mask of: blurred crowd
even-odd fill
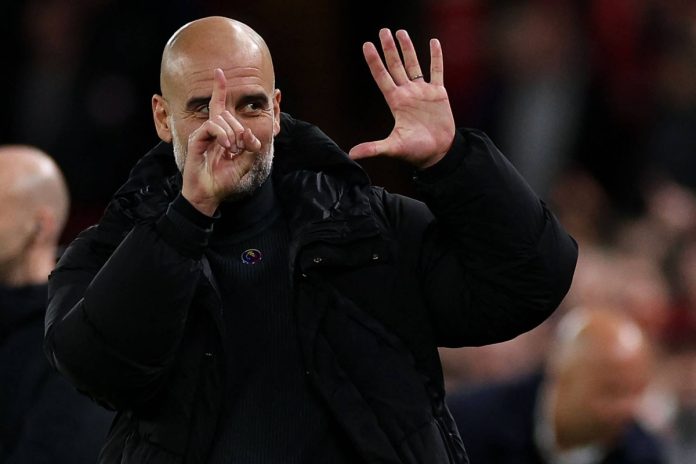
[[[531,372],[545,362],[557,321],[567,312],[578,307],[607,308],[630,316],[648,337],[655,353],[649,382],[634,417],[663,440],[672,463],[696,462],[696,3],[689,0],[504,0],[339,1],[330,6],[317,0],[284,3],[267,0],[237,6],[223,1],[109,1],[32,0],[2,3],[0,14],[4,21],[2,59],[6,109],[0,119],[0,143],[30,143],[51,153],[65,173],[74,204],[63,241],[71,240],[77,231],[95,220],[136,159],[156,143],[149,110],[149,97],[158,90],[159,55],[167,37],[185,21],[209,14],[225,14],[248,22],[269,40],[284,98],[284,107],[298,117],[317,122],[345,148],[365,139],[384,136],[390,119],[371,84],[359,50],[361,41],[374,39],[378,26],[407,27],[418,44],[431,36],[440,37],[445,53],[445,80],[458,124],[486,130],[579,242],[580,258],[571,292],[553,320],[510,342],[481,348],[441,349],[448,391],[461,392]],[[374,180],[392,190],[410,194],[402,168],[372,160],[364,165]]]
[[[580,256],[572,289],[554,318],[534,331],[505,344],[471,349],[442,349],[442,354],[449,391],[458,392],[517,377],[536,369],[547,360],[549,344],[557,322],[566,312],[579,307],[601,307],[631,315],[648,335],[656,353],[651,379],[635,415],[639,421],[664,440],[671,462],[684,463],[696,461],[696,195],[696,3],[687,1],[613,0],[612,1],[436,2],[446,44],[462,33],[468,45],[447,57],[451,80],[460,77],[460,83],[448,83],[459,114],[468,113],[473,125],[484,126],[579,242]]]

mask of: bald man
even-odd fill
[[[162,143],[145,156],[113,199],[99,225],[82,233],[65,253],[51,279],[46,348],[50,361],[81,389],[119,413],[100,458],[103,463],[465,463],[466,455],[446,406],[437,345],[483,344],[508,339],[540,323],[552,312],[569,287],[576,257],[576,245],[485,135],[475,131],[456,131],[444,84],[440,42],[430,41],[430,73],[427,81],[406,31],[379,31],[386,65],[371,42],[362,47],[368,66],[396,121],[389,137],[352,147],[349,158],[316,127],[282,113],[270,53],[263,39],[248,26],[227,18],[209,17],[184,25],[167,43],[162,56],[161,93],[151,98],[155,126]],[[354,159],[379,155],[393,156],[413,165],[427,205],[373,187]]]
[[[560,321],[544,372],[454,396],[448,401],[473,462],[529,464],[656,464],[665,462],[661,446],[656,438],[647,432],[636,422],[637,410],[651,376],[652,353],[649,341],[635,322],[615,308],[578,308],[571,311]]]
[[[68,213],[68,192],[61,172],[50,157],[36,148],[25,146],[1,146],[0,151],[0,463],[90,463],[95,461],[112,416],[81,395],[51,368],[42,353],[43,323],[46,306],[48,275],[55,265],[57,244]]]
[[[3,213],[0,217],[0,282],[6,285],[17,286],[40,284],[47,282],[48,275],[55,265],[57,243],[67,217],[68,207],[68,193],[61,173],[51,158],[36,148],[25,146],[0,146],[0,203]]]

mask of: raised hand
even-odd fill
[[[195,207],[203,213],[212,216],[222,200],[229,195],[247,172],[251,169],[255,155],[261,148],[261,143],[249,128],[245,128],[226,108],[226,79],[222,69],[215,69],[213,89],[209,107],[209,118],[190,135],[183,173],[182,195]]]
[[[381,29],[379,35],[385,59],[386,67],[373,43],[364,43],[363,52],[369,68],[391,111],[395,121],[394,128],[386,139],[362,143],[352,148],[349,153],[351,158],[356,159],[384,155],[401,159],[419,168],[427,168],[442,159],[451,146],[455,133],[455,125],[446,90],[443,84],[443,62],[441,45],[437,39],[430,39],[430,83],[425,80],[411,40],[405,30],[398,30],[396,34],[403,57],[402,61],[390,29]]]

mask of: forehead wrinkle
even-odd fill
[[[220,67],[228,80],[231,78],[236,78],[240,77],[239,75],[249,74],[251,75],[241,77],[248,77],[262,80],[262,70],[260,67],[248,66],[232,66],[230,67]],[[193,82],[198,82],[204,80],[213,80],[213,76],[212,69],[203,69],[205,70],[195,71],[190,74]]]
[[[248,93],[262,93],[267,96],[268,92],[261,84],[259,79],[251,78],[251,82],[241,82],[231,86],[228,86],[227,91],[227,96]],[[201,98],[210,98],[212,95],[212,88],[208,85],[202,85],[200,86],[192,86],[186,93],[185,101]],[[250,90],[241,90],[242,87],[246,88],[248,87],[252,87]]]
[[[170,92],[177,88],[188,97],[199,93],[199,89],[194,88],[203,83],[205,93],[211,93],[214,81],[213,70],[216,66],[222,69],[229,86],[248,85],[254,84],[258,85],[268,92],[272,92],[274,87],[272,71],[269,80],[268,71],[263,62],[256,66],[215,65],[214,63],[205,68],[197,70],[191,69],[198,67],[193,59],[185,54],[181,53],[170,64],[167,69],[163,68],[162,79],[162,90],[164,98],[168,98]],[[263,60],[258,55],[248,60],[251,61],[255,58]]]
[[[251,86],[258,87],[265,93],[274,90],[266,88],[267,83],[261,75],[248,75],[243,71],[250,70],[254,70],[257,68],[238,68],[228,68],[223,70],[227,79],[227,94],[233,93],[241,87],[247,87]],[[192,74],[191,84],[186,90],[186,99],[207,97],[208,99],[212,94],[213,79],[209,75],[208,71],[200,71]],[[229,75],[228,70],[233,69],[237,75]]]

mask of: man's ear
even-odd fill
[[[36,212],[34,219],[34,227],[31,236],[31,240],[37,244],[42,246],[48,244],[54,245],[58,242],[61,232],[59,222],[54,211],[47,207],[41,207]]]
[[[280,131],[280,112],[281,92],[279,89],[275,89],[273,95],[273,102],[274,122],[273,133],[275,137]]]
[[[160,139],[164,142],[171,143],[172,139],[172,134],[169,122],[167,104],[163,97],[161,95],[155,94],[152,98],[152,110],[156,131]]]

